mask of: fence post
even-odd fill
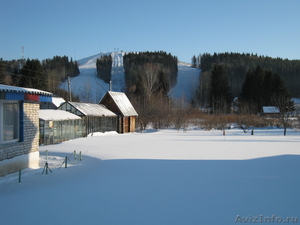
[[[67,155],[65,158],[65,168],[67,168]]]
[[[82,154],[80,150],[79,155],[79,160],[82,161]]]
[[[19,170],[19,183],[21,183],[21,170]]]

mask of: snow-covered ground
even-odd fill
[[[79,60],[78,60],[80,75],[71,79],[71,90],[75,95],[79,96],[81,101],[94,103],[98,103],[104,95],[109,89],[109,85],[102,80],[97,78],[96,65],[96,60],[102,56],[100,55],[111,55],[113,60],[112,67],[112,87],[113,91],[119,91],[124,92],[125,86],[124,73],[123,62],[123,58],[124,52],[107,52],[105,53],[101,53]],[[200,70],[189,66],[179,62],[178,67],[178,77],[177,84],[170,92],[170,96],[174,99],[179,99],[184,98],[190,100],[194,93],[198,83],[199,78]],[[61,85],[61,89],[68,90],[68,85],[66,81]]]
[[[156,225],[197,225],[201,224],[210,225],[253,223],[260,221],[273,221],[264,224],[276,224],[282,220],[293,222],[286,217],[293,217],[294,221],[300,217],[300,196],[299,192],[300,180],[300,132],[289,130],[287,136],[283,136],[283,131],[276,129],[266,129],[254,130],[254,136],[239,130],[227,130],[225,137],[219,130],[207,131],[192,129],[185,133],[173,130],[149,131],[142,133],[119,134],[112,132],[74,140],[55,145],[40,147],[41,168],[34,170],[27,169],[22,171],[22,181],[18,184],[18,173],[0,178],[0,201],[1,205],[0,216],[2,225],[65,224],[143,225],[147,224]],[[69,161],[69,167],[59,169],[65,157],[70,156],[70,161],[76,161],[71,154],[74,150],[82,152],[83,160],[73,164]],[[52,172],[42,174],[43,167],[47,161]],[[45,159],[46,150],[50,151],[48,160]]]

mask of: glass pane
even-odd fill
[[[18,108],[18,104],[16,103],[4,103],[3,106],[3,141],[7,141],[11,140],[18,139],[18,130],[19,132],[18,123],[18,115],[19,117]]]

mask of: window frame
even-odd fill
[[[20,103],[20,101],[15,100],[11,100],[5,101],[7,100],[0,100],[0,145],[15,143],[16,143],[23,139],[22,138],[21,135],[22,135],[21,130],[22,129],[21,124],[21,118],[20,118],[22,107]],[[9,140],[4,140],[4,108],[5,104],[16,104],[17,106],[17,113],[16,118],[17,120],[15,124],[17,125],[17,130],[15,131],[13,128],[14,132],[13,130],[14,134],[16,132],[16,138]]]

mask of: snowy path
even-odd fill
[[[109,133],[65,142],[61,144],[41,147],[41,167],[45,162],[45,150],[49,150],[50,154],[48,161],[53,173],[41,175],[42,169],[24,171],[22,182],[17,184],[17,173],[0,179],[0,201],[2,206],[0,211],[1,223],[7,225],[26,224],[70,224],[74,225],[89,224],[119,225],[148,224],[197,225],[202,224],[213,225],[241,223],[242,219],[255,217],[280,219],[284,220],[288,217],[299,217],[300,207],[299,187],[300,183],[300,132],[288,131],[288,136],[284,137],[281,130],[254,130],[255,135],[245,134],[239,130],[229,130],[224,138],[221,131],[205,131],[191,130],[186,133],[169,130],[155,132],[124,134]],[[66,169],[58,170],[65,156],[70,155],[74,150],[83,152],[83,160]]]

